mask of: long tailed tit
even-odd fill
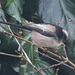
[[[26,29],[32,32],[29,33],[31,34],[31,38],[33,43],[34,44],[40,47],[45,47],[56,48],[61,45],[62,45],[64,41],[68,38],[68,34],[66,30],[65,30],[59,26],[50,24],[25,24],[22,26],[16,24],[12,24],[7,22],[4,22],[0,21],[0,23],[12,26],[17,27],[24,29]]]

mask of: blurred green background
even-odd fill
[[[69,35],[69,36],[66,42],[65,41],[67,53],[68,54],[68,58],[74,63],[75,63],[75,0],[0,0],[0,20],[2,21],[6,21],[17,24],[23,23],[22,24],[26,23],[25,20],[26,20],[36,23],[45,23],[56,24],[57,26],[57,22],[60,21],[60,26],[67,30]],[[28,64],[23,60],[18,59],[20,58],[11,57],[3,55],[0,55],[0,75],[32,75],[32,74],[29,73],[32,71],[34,71],[34,69]],[[23,41],[22,40],[22,44],[24,49],[28,55],[33,64],[37,66],[39,68],[43,68],[48,67],[53,64],[55,63],[57,63],[40,55],[39,57],[39,54],[34,52],[34,49],[38,49],[36,47],[32,46],[29,44]],[[0,33],[0,52],[3,52],[17,55],[19,54],[15,52],[15,50],[20,51],[20,49],[17,43],[14,38],[15,37],[12,37],[8,35]],[[58,75],[75,75],[75,71],[62,65],[57,67],[56,67],[43,71],[43,74],[46,75],[55,75],[56,71],[56,68],[60,67],[58,68],[60,69]],[[28,40],[32,40],[30,39],[30,35],[27,31],[23,30],[22,29],[23,33],[23,38],[27,39]],[[0,23],[0,30],[5,30],[9,32],[10,32],[7,26],[7,28],[6,28],[2,26],[1,25]],[[20,29],[12,27],[11,28],[14,32],[18,33]],[[34,73],[33,75],[41,75],[38,73]],[[70,19],[74,22],[69,22],[68,19]],[[24,67],[21,66],[24,65]],[[20,41],[19,38],[18,40]]]

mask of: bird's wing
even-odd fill
[[[39,24],[33,24],[31,25],[25,25],[27,26],[24,25],[26,29],[33,31],[39,32],[39,33],[48,37],[52,37],[56,38],[57,35],[55,33],[55,27],[51,25],[47,25],[41,24],[43,25]]]

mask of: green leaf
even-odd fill
[[[0,7],[0,21],[4,21],[5,20],[5,16],[4,12]],[[8,26],[6,26],[2,24],[0,24],[0,28],[1,32],[3,30],[9,31],[7,27]]]
[[[13,37],[9,36],[10,35],[5,35],[1,33],[0,34],[0,39],[1,41],[0,48],[2,51],[3,52],[11,53],[11,54],[15,53],[15,49],[16,51],[18,47],[18,45]]]
[[[7,8],[6,6],[6,10],[7,14],[8,14],[13,17],[18,21],[21,23],[22,19],[21,21],[21,15],[23,11],[23,8],[24,0],[20,1],[21,0],[14,0],[14,1],[10,3],[10,6],[9,4]]]
[[[9,6],[13,1],[14,3],[14,0],[7,0],[6,6],[5,7]]]
[[[0,20],[3,20],[5,17],[4,11],[0,8]]]
[[[18,21],[21,23],[21,16],[19,11],[14,2],[13,2],[9,5],[11,6],[8,6],[6,10],[7,14],[8,14],[13,17]]]
[[[25,2],[24,0],[16,0],[14,1],[16,6],[18,9],[21,15],[23,12],[23,6]]]

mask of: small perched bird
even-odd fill
[[[33,44],[37,45],[39,47],[45,47],[52,48],[56,48],[64,43],[64,41],[68,38],[68,34],[66,30],[65,30],[59,26],[50,24],[25,24],[22,26],[14,24],[8,23],[9,22],[4,22],[0,21],[0,23],[12,26],[17,27],[24,29],[26,29],[32,32],[30,32],[31,36],[31,37]]]

